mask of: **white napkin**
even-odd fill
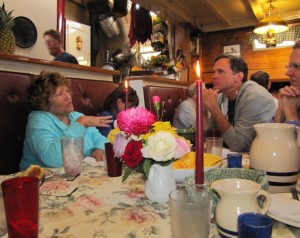
[[[291,196],[287,197],[283,195],[288,195],[286,194],[282,194],[278,193],[280,194],[270,194],[271,198],[271,205],[267,214],[271,217],[279,221],[293,226],[300,227],[300,202],[291,198]]]
[[[269,211],[270,213],[279,215],[284,216],[299,214],[300,214],[300,202],[296,200],[293,200],[289,198],[283,196],[279,194],[270,194],[271,198],[271,207],[270,205]]]
[[[95,158],[91,157],[85,157],[84,160],[84,162],[94,167],[97,166],[104,166],[104,161],[96,161]]]

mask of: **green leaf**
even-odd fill
[[[122,182],[124,182],[132,172],[134,169],[130,168],[127,167],[125,170],[124,177],[123,175]]]
[[[144,174],[147,180],[149,173],[151,166],[151,161],[148,159],[144,159],[143,166],[143,167]]]

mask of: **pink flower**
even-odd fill
[[[160,97],[158,96],[153,96],[152,101],[153,99],[153,103],[159,103],[160,101]]]
[[[76,207],[81,207],[87,210],[92,210],[96,208],[101,206],[103,203],[103,201],[92,195],[84,195],[76,199],[75,204]]]
[[[154,219],[153,214],[147,211],[145,211],[141,208],[134,208],[132,209],[126,210],[126,219],[130,221],[132,221],[139,224],[148,223],[150,222],[148,221],[153,221]]]
[[[127,138],[121,135],[122,134],[118,134],[115,136],[115,140],[113,145],[113,149],[115,153],[115,156],[119,158],[120,158],[124,155],[125,149],[130,140],[130,138]]]
[[[125,110],[119,113],[117,117],[118,125],[121,131],[124,131],[127,136],[129,136],[133,134],[139,136],[139,135],[147,133],[151,127],[151,126],[155,121],[156,123],[156,118],[154,114],[146,109],[144,108],[130,108],[132,109]]]
[[[70,183],[69,183],[65,181],[50,181],[46,183],[44,183],[42,188],[49,191],[59,191],[66,190],[70,187]]]
[[[180,137],[176,137],[177,145],[174,156],[175,160],[176,159],[182,158],[181,157],[189,152],[190,152],[190,146],[184,138]]]
[[[127,193],[127,197],[130,198],[137,198],[144,197],[144,191],[129,191],[131,192]]]

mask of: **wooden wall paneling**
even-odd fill
[[[202,36],[202,54],[203,78],[205,83],[211,83],[213,75],[212,68],[213,68],[214,60],[216,56],[222,53],[222,49],[223,45],[234,44],[241,44],[241,57],[247,62],[249,70],[249,78],[252,73],[258,70],[262,70],[267,72],[270,76],[271,81],[276,82],[286,82],[290,80],[285,74],[286,70],[284,66],[288,63],[289,59],[289,55],[291,51],[291,47],[287,48],[274,48],[270,49],[253,51],[252,45],[248,45],[248,40],[251,30],[247,29],[245,30],[241,30],[234,32],[225,32],[213,33]]]

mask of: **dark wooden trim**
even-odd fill
[[[19,62],[30,63],[42,65],[54,66],[64,68],[75,69],[87,71],[100,73],[114,75],[119,75],[120,73],[119,71],[103,69],[95,67],[87,66],[80,65],[62,62],[45,60],[41,59],[31,58],[23,56],[18,55],[6,54],[1,54],[0,52],[0,59],[2,59]]]
[[[62,37],[62,41],[63,47],[63,49],[65,45],[64,41],[65,37],[65,0],[57,0],[57,31],[59,31]]]

